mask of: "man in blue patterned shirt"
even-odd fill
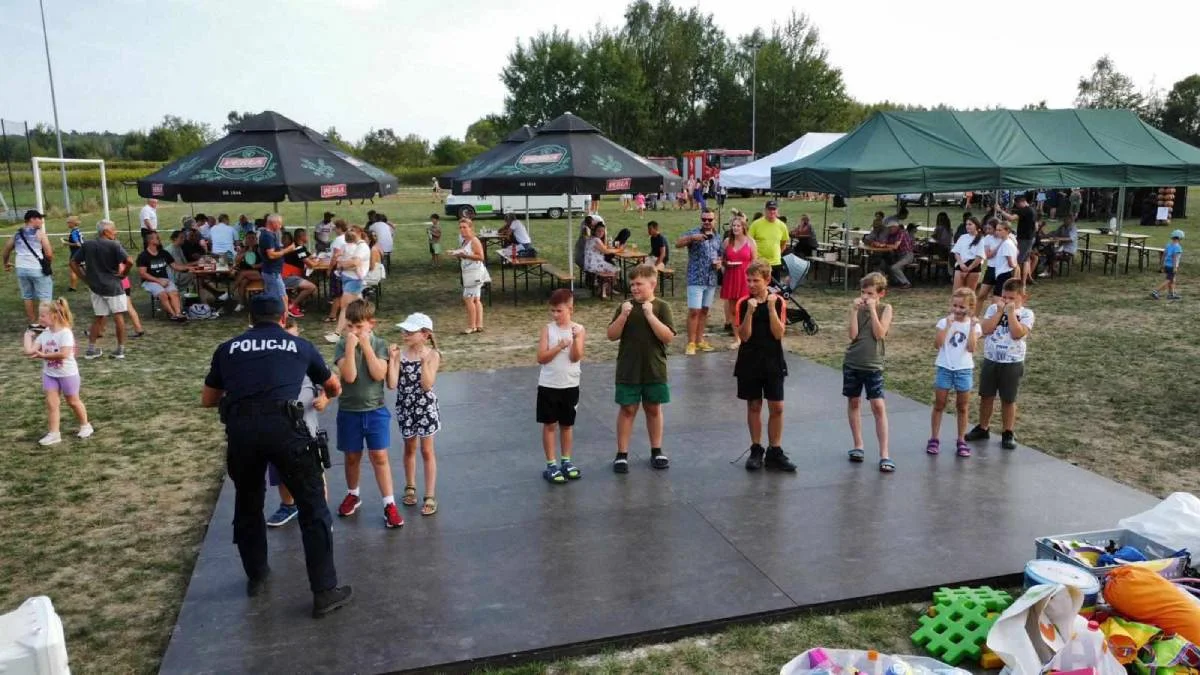
[[[721,241],[715,230],[715,213],[707,207],[701,211],[701,225],[684,233],[676,242],[676,248],[688,248],[687,283],[687,299],[688,313],[687,326],[688,342],[685,351],[686,355],[694,355],[697,350],[708,352],[714,350],[713,346],[704,339],[704,330],[708,314],[717,290],[717,272],[721,264]]]

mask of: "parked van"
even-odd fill
[[[445,201],[444,210],[447,216],[476,218],[482,216],[501,216],[505,213],[524,213],[526,209],[526,195],[501,196],[449,195]],[[528,209],[531,216],[539,215],[555,219],[563,217],[568,208],[568,194],[553,196],[528,196]],[[574,211],[586,211],[589,207],[592,197],[585,195],[575,195],[570,198],[570,208]]]

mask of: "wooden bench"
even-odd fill
[[[660,289],[665,289],[665,285],[668,280],[670,283],[670,293],[673,297],[675,293],[674,288],[674,272],[672,268],[664,268],[658,271],[658,284]]]
[[[1150,267],[1151,256],[1156,253],[1158,257],[1159,267],[1161,273],[1165,257],[1165,248],[1142,246],[1139,251],[1140,260],[1139,261],[1139,269],[1141,269],[1143,264],[1147,267]]]
[[[570,286],[572,280],[572,276],[566,272],[552,265],[546,264],[541,267],[541,272],[543,276],[549,276],[551,280],[551,287],[555,288],[559,287]]]
[[[1117,251],[1105,249],[1088,249],[1079,249],[1081,269],[1090,269],[1093,256],[1102,256],[1104,265],[1104,273],[1107,274],[1109,265],[1112,265],[1115,273],[1118,267],[1118,258]]]

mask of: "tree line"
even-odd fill
[[[757,85],[756,148],[760,155],[772,152],[809,131],[849,131],[877,111],[927,109],[888,101],[869,103],[855,101],[846,93],[840,69],[830,63],[818,30],[806,15],[794,12],[781,24],[730,38],[711,16],[695,8],[679,8],[666,1],[637,0],[627,6],[622,26],[598,26],[579,38],[557,28],[515,45],[499,75],[507,90],[503,112],[484,116],[469,126],[461,139],[447,135],[432,143],[418,134],[397,132],[391,128],[372,129],[357,141],[348,141],[332,126],[324,132],[335,144],[369,162],[390,169],[458,165],[495,144],[521,124],[537,125],[569,111],[593,123],[617,142],[645,155],[676,155],[691,148],[751,148],[751,91]],[[1157,128],[1190,144],[1200,145],[1200,73],[1183,78],[1168,91],[1142,90],[1105,55],[1077,83],[1076,107],[1132,109]],[[219,136],[211,125],[169,115],[148,131],[63,133],[65,156],[165,162],[199,149]],[[30,130],[29,141],[12,135],[1,139],[3,154],[17,161],[28,161],[30,150],[36,155],[57,155],[53,129],[41,123]],[[231,110],[223,127],[226,131],[250,114]],[[1046,108],[1043,100],[1024,106],[1028,109]]]

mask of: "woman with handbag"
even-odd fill
[[[3,249],[3,261],[6,272],[15,268],[9,259],[12,252],[16,253],[15,267],[25,311],[31,330],[39,331],[45,328],[38,323],[38,316],[35,302],[51,302],[53,295],[53,283],[51,262],[53,258],[53,249],[43,228],[45,216],[36,210],[30,209],[24,215],[24,226],[16,232]]]

